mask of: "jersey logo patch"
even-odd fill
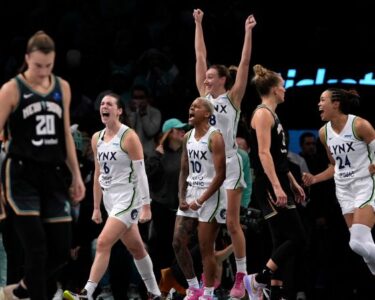
[[[57,92],[56,91],[53,95],[53,98],[57,101],[61,101],[62,98],[61,93]]]
[[[29,93],[27,94],[23,94],[24,99],[27,99],[33,96],[33,93]]]
[[[38,147],[42,145],[43,145],[43,139],[37,140],[32,139],[31,141],[33,145]]]
[[[226,219],[226,209],[222,209],[220,212],[220,216],[222,219]]]
[[[133,209],[131,212],[131,219],[134,220],[137,218],[138,214],[138,210],[137,209]]]

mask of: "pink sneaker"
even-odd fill
[[[233,298],[241,299],[242,298],[245,296],[245,289],[243,281],[243,279],[246,275],[245,273],[237,272],[236,274],[235,281],[234,285],[230,292],[230,297]]]
[[[192,287],[189,287],[186,291],[186,297],[185,295],[184,300],[199,300],[199,297],[203,295],[203,289],[196,288]]]

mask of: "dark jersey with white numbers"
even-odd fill
[[[25,158],[41,162],[52,163],[61,163],[65,161],[66,153],[64,126],[64,112],[62,91],[59,78],[53,75],[51,77],[53,87],[49,93],[43,94],[32,89],[23,78],[21,74],[15,77],[18,87],[20,96],[17,108],[10,114],[8,121],[7,128],[9,136],[9,143],[7,152],[11,156]]]
[[[273,116],[275,121],[274,125],[271,129],[271,138],[270,151],[273,161],[275,168],[276,173],[288,173],[289,169],[287,155],[287,148],[285,135],[284,130],[277,115],[273,112],[266,106],[261,104],[257,106],[255,110],[259,109],[264,108],[270,111]],[[250,155],[251,165],[256,175],[264,175],[264,169],[261,163],[258,152],[258,141],[256,135],[256,130],[250,127],[251,141],[250,146],[251,150]]]

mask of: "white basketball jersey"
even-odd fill
[[[99,139],[97,145],[97,155],[96,159],[98,160],[100,167],[99,184],[100,182],[101,187],[106,189],[119,187],[128,188],[126,187],[133,188],[136,186],[136,175],[132,167],[132,162],[126,152],[121,147],[121,141],[123,137],[129,129],[127,125],[122,124],[118,132],[110,141],[106,142],[104,140],[104,136],[105,130],[101,131],[99,135]]]
[[[210,138],[211,134],[218,129],[210,127],[206,134],[198,140],[195,139],[195,129],[193,129],[189,132],[189,136],[186,144],[189,164],[189,173],[187,181],[192,187],[206,188],[210,185],[215,175],[215,170],[212,158],[212,154],[209,148]]]
[[[370,176],[368,168],[373,159],[370,154],[367,144],[357,138],[353,129],[356,116],[352,115],[348,115],[347,121],[343,129],[340,133],[337,133],[332,129],[331,122],[326,123],[326,142],[335,161],[335,173],[334,177],[336,182],[341,184],[345,184],[359,178]]]
[[[237,150],[236,136],[237,132],[238,124],[240,116],[240,110],[237,109],[228,97],[228,93],[227,92],[214,99],[210,93],[206,97],[214,106],[214,115],[212,115],[209,121],[211,126],[216,127],[222,134],[224,139],[225,145],[225,149],[227,156],[232,154],[236,152]]]

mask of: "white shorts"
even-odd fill
[[[189,209],[185,211],[178,209],[177,214],[179,216],[183,216],[187,217],[196,218],[201,222],[212,222],[213,219],[216,219],[217,223],[224,224],[226,223],[226,191],[222,185],[219,190],[212,195],[209,199],[204,202],[202,206],[196,211]],[[202,188],[193,187],[189,186],[187,190],[186,199],[187,203],[189,204],[200,197],[206,189]]]
[[[367,205],[371,205],[375,212],[375,191],[374,180],[371,176],[357,179],[349,183],[341,184],[336,182],[336,196],[340,205],[343,214],[354,213],[354,210],[358,208],[363,207]]]
[[[141,204],[139,194],[132,189],[123,188],[115,187],[117,188],[105,189],[103,191],[103,201],[104,205],[109,217],[113,217],[119,220],[125,224],[129,229],[132,224],[137,224],[141,210]]]
[[[243,170],[243,164],[241,156],[236,152],[230,156],[226,156],[226,178],[224,182],[224,185],[225,189],[229,189],[232,190],[240,188],[246,188],[246,183],[244,179]]]

